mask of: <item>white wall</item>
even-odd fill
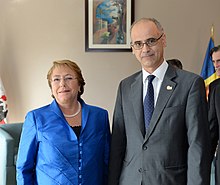
[[[42,106],[51,102],[50,90],[47,84],[46,75],[48,70],[52,64],[52,61],[60,59],[70,59],[76,61],[82,69],[84,77],[86,81],[85,92],[83,97],[87,103],[97,105],[108,109],[111,120],[118,83],[121,79],[136,71],[140,68],[139,64],[131,53],[125,52],[85,52],[85,20],[84,0],[0,0],[0,74],[4,84],[8,98],[9,114],[9,122],[19,122],[24,120],[25,114],[30,110]],[[199,74],[202,66],[203,60],[210,36],[210,28],[213,23],[215,27],[215,43],[220,44],[220,23],[219,21],[220,13],[219,9],[220,5],[220,0],[196,0],[192,1],[188,0],[168,0],[164,1],[158,0],[135,0],[135,18],[148,17],[154,17],[158,19],[164,27],[166,32],[168,45],[166,49],[166,58],[178,58],[183,62],[184,68]]]

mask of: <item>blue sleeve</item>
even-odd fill
[[[106,135],[105,139],[106,137],[105,146],[105,158],[104,156],[105,162],[105,183],[103,184],[107,184],[108,174],[108,167],[109,161],[110,145],[110,136],[111,138],[110,132],[110,128],[108,114],[106,110],[105,122],[106,130]]]
[[[37,153],[37,145],[38,147],[37,140],[37,133],[35,117],[33,112],[29,112],[26,117],[25,120],[22,130],[20,143],[19,146],[17,162],[16,166],[17,174],[17,184],[20,185],[32,185],[34,184],[34,180],[35,172],[34,174],[35,168],[35,161]]]

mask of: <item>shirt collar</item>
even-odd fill
[[[165,75],[165,73],[168,67],[168,65],[165,59],[160,66],[151,74],[146,71],[142,68],[143,78],[143,82],[144,84],[146,79],[149,75],[153,75],[161,81],[162,81]]]

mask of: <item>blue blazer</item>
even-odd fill
[[[29,112],[27,115],[24,123],[19,147],[17,163],[17,185],[31,185],[35,184],[44,185],[42,184],[51,185],[105,185],[107,180],[107,172],[109,156],[109,146],[110,134],[108,114],[106,110],[85,104],[84,101],[80,100],[82,107],[82,126],[79,140],[72,129],[67,122],[62,113],[55,99],[51,104]]]

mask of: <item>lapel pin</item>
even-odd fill
[[[172,90],[172,86],[169,86],[168,84],[167,89],[168,90]]]

